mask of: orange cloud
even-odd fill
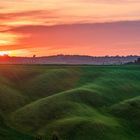
[[[7,0],[3,1],[0,1],[0,50],[12,50],[14,55],[16,49],[17,54],[24,55],[31,55],[35,53],[39,55],[63,53],[70,54],[76,53],[81,54],[99,55],[132,54],[136,54],[140,53],[140,43],[139,39],[140,33],[140,21],[140,0],[117,0],[119,1],[111,0],[61,0],[61,4],[59,0],[43,0],[21,0],[23,1],[15,0]],[[128,22],[117,22],[119,21],[130,21]]]
[[[61,0],[61,4],[59,0],[48,0],[47,2],[44,0],[27,0],[19,1],[7,0],[9,1],[4,1],[0,2],[0,3],[5,9],[0,10],[0,17],[5,18],[7,18],[4,20],[11,20],[6,23],[11,25],[15,24],[17,25],[28,24],[39,24],[44,23],[47,25],[62,24],[79,23],[83,23],[87,22],[91,23],[100,22],[117,21],[124,20],[139,20],[140,18],[140,1],[138,0],[117,0],[119,1],[113,0],[86,0],[88,1],[82,0]]]
[[[48,54],[52,54],[63,53],[68,54],[77,53],[95,55],[106,55],[129,54],[136,54],[140,53],[140,47],[139,49],[140,44],[139,40],[140,32],[140,21],[134,21],[132,22],[117,22],[111,23],[89,24],[75,24],[67,25],[45,26],[44,25],[38,26],[28,26],[16,27],[6,32],[16,34],[22,34],[23,38],[20,39],[17,44],[13,45],[5,46],[3,46],[3,48],[11,50],[26,49],[28,50],[28,54],[36,54],[45,55],[44,53]],[[25,34],[25,39],[24,37]]]
[[[43,19],[50,20],[54,18],[58,18],[54,16],[55,15],[48,11],[38,10],[36,11],[28,11],[13,13],[0,13],[0,19],[1,25],[14,26],[26,25],[30,25],[45,24],[46,21]]]

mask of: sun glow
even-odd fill
[[[0,51],[0,56],[8,56],[12,53],[10,51]]]

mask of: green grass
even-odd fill
[[[55,132],[59,136],[60,140],[133,140],[139,140],[140,138],[140,86],[140,66],[66,66],[56,66],[22,65],[1,65],[0,70],[0,140],[24,140],[33,139],[34,136],[41,135],[48,140],[52,140],[52,136]]]

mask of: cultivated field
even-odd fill
[[[140,66],[54,66],[20,65],[1,65],[0,68],[0,140],[30,140],[35,139],[34,136],[41,135],[48,140],[52,140],[54,133],[58,136],[60,140],[140,140]]]

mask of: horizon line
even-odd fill
[[[44,56],[46,55],[39,56],[35,55],[35,54],[31,56],[15,56],[4,54],[6,55],[0,56],[1,57],[12,57],[10,58],[14,57],[27,58],[34,58],[32,57],[36,58],[47,57],[51,57],[64,56],[76,56],[89,57],[131,57],[129,56],[136,57],[140,57],[140,55],[131,55],[133,54],[127,55],[105,55],[99,56],[89,55],[75,54],[58,54],[54,55],[56,54],[52,55],[48,55]]]

